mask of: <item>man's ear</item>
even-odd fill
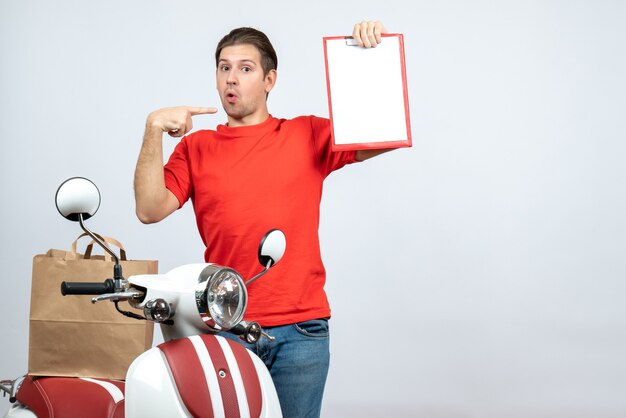
[[[277,77],[277,72],[275,69],[271,69],[265,76],[265,89],[266,93],[268,93],[272,90],[276,83]]]

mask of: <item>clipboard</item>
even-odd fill
[[[383,34],[381,43],[373,48],[361,48],[352,37],[336,36],[323,38],[329,112],[331,124],[332,150],[352,150],[412,147],[403,34]]]

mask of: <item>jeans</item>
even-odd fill
[[[324,388],[328,372],[330,358],[329,349],[329,328],[327,319],[317,319],[283,326],[263,328],[266,333],[276,338],[272,342],[263,336],[254,345],[244,342],[234,335],[227,332],[219,334],[225,337],[237,341],[256,354],[265,363],[269,370],[276,388],[284,418],[319,417],[320,413]]]

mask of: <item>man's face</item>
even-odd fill
[[[233,124],[261,123],[257,119],[267,114],[266,97],[274,85],[276,78],[276,73],[273,69],[265,76],[261,63],[260,53],[255,46],[248,44],[241,44],[226,47],[221,51],[218,62],[216,78],[218,90],[222,104],[229,117],[229,123]]]

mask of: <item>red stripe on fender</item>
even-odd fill
[[[260,416],[262,409],[262,395],[260,383],[257,371],[247,349],[242,345],[229,339],[226,339],[233,352],[238,365],[246,393],[251,418],[256,418]]]
[[[158,347],[164,354],[171,370],[179,393],[184,404],[193,417],[200,418],[214,418],[210,395],[202,365],[198,357],[194,347],[190,340],[186,338],[182,338],[161,344]]]
[[[223,402],[225,418],[240,418],[240,413],[238,399],[233,380],[232,375],[225,356],[220,345],[215,336],[204,334],[200,336],[207,348],[214,366],[218,381]],[[219,374],[224,371],[223,375]]]

